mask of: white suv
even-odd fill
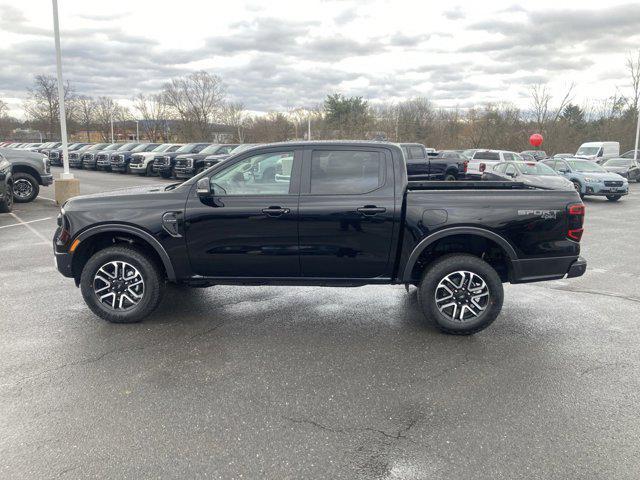
[[[144,152],[136,153],[132,155],[129,167],[131,172],[141,175],[153,176],[152,170],[153,162],[156,157],[164,157],[164,153],[174,152],[184,144],[174,144],[168,143],[166,144],[161,144],[153,150],[149,152]]]
[[[478,150],[473,155],[467,166],[466,178],[474,180],[480,180],[485,172],[492,170],[495,165],[501,162],[508,161],[524,161],[517,152],[498,150]]]

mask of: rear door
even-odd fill
[[[317,146],[304,149],[303,168],[299,209],[299,232],[301,273],[302,277],[355,278],[390,277],[392,265],[390,254],[394,225],[395,199],[393,169],[391,154],[387,149],[371,147],[343,146]]]

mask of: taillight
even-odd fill
[[[482,172],[484,172],[486,168],[486,164],[482,163],[480,163],[479,167],[479,171]]]
[[[463,169],[464,173],[467,173],[468,163],[468,161],[464,161],[463,164]]]
[[[580,242],[583,234],[583,227],[585,212],[585,208],[584,204],[580,203],[581,204],[572,204],[567,207],[568,215],[568,223],[567,238],[568,238],[577,242]]]

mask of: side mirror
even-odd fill
[[[209,196],[213,193],[212,190],[210,180],[207,176],[198,180],[196,187],[196,191],[198,196],[203,197]]]

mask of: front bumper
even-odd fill
[[[146,173],[146,166],[143,164],[130,164],[129,167],[130,171],[134,173]]]
[[[71,278],[73,277],[72,264],[72,254],[65,252],[59,252],[57,247],[56,240],[61,232],[59,227],[54,234],[53,243],[54,260],[56,268],[63,276]]]
[[[49,173],[50,174],[42,174],[41,177],[41,185],[44,186],[48,186],[52,184],[53,182],[53,175]]]
[[[111,171],[119,172],[123,172],[127,170],[127,165],[125,164],[117,164],[111,163],[111,166],[110,164]]]
[[[178,166],[174,167],[174,172],[177,178],[191,178],[195,173],[195,168],[193,167]]]
[[[609,196],[614,195],[618,196],[623,196],[628,194],[628,184],[620,187],[610,187],[600,183],[585,183],[584,190],[584,194],[588,196]]]
[[[152,169],[154,173],[171,173],[172,167],[170,164],[158,164],[154,163]]]

